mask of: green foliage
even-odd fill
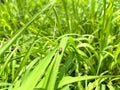
[[[108,89],[111,90],[120,90],[120,28],[120,12],[119,8],[120,6],[119,1],[115,0],[5,0],[5,2],[0,4],[0,66],[0,89],[3,90],[50,90],[104,90]]]

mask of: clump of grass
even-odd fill
[[[119,84],[120,76],[120,60],[119,62],[120,56],[120,33],[119,26],[120,22],[120,18],[119,16],[120,12],[119,8],[120,4],[116,1],[112,0],[70,0],[56,0],[52,1],[48,0],[44,1],[44,0],[39,1],[31,0],[18,0],[14,1],[5,1],[5,4],[0,3],[0,36],[0,89],[17,90],[27,90],[25,89],[34,90],[91,90],[95,89],[100,90],[104,90],[108,89],[113,90],[120,89],[120,82]]]

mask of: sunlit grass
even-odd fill
[[[119,8],[120,6],[119,1],[111,0],[14,0],[9,0],[9,3],[7,0],[3,3],[0,3],[0,65],[0,89],[3,90],[65,90],[108,90],[120,90],[120,28],[120,12]]]

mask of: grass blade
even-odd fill
[[[40,62],[34,69],[33,71],[29,73],[29,75],[24,77],[24,80],[23,80],[21,85],[19,89],[20,90],[28,90],[26,89],[31,90],[33,90],[35,86],[38,82],[41,77],[43,76],[46,69],[50,63],[56,51],[56,48],[54,51],[50,52],[51,53],[47,55],[46,58],[45,58],[41,61]]]
[[[63,56],[63,53],[67,44],[67,42],[68,38],[66,37],[65,37],[61,40],[59,48],[63,49],[62,50],[62,52],[59,51],[56,56],[55,59],[55,60],[52,71],[51,72],[49,75],[51,75],[49,77],[48,84],[46,88],[46,90],[54,90],[57,77],[60,64],[61,60]]]
[[[15,41],[26,29],[40,14],[47,10],[50,6],[54,4],[54,1],[50,3],[41,10],[39,11],[41,12],[39,12],[33,16],[33,17],[24,27],[20,29],[18,33],[12,38],[2,47],[0,47],[0,57],[9,47],[10,46],[15,42]]]

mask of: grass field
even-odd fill
[[[4,3],[0,3],[0,90],[120,90],[120,5],[119,0],[4,0]]]

